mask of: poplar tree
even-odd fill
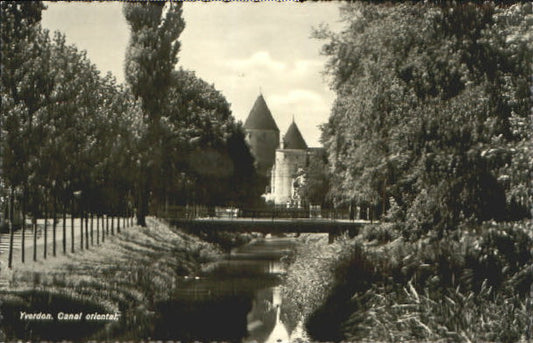
[[[173,71],[178,61],[178,54],[180,46],[178,39],[185,26],[182,16],[182,2],[130,2],[124,4],[123,13],[129,25],[131,34],[126,54],[125,75],[134,97],[140,100],[143,116],[147,129],[141,140],[141,149],[138,163],[137,190],[137,221],[139,225],[146,226],[145,217],[148,213],[149,199],[150,193],[157,181],[154,176],[161,163],[162,144],[161,137],[161,118],[164,113]]]
[[[42,32],[40,27],[41,13],[44,8],[42,2],[26,2],[6,1],[1,3],[1,55],[0,91],[1,97],[0,140],[2,157],[1,184],[9,189],[9,194],[0,194],[0,197],[8,197],[10,211],[8,215],[13,223],[13,207],[17,204],[22,211],[22,258],[24,262],[24,223],[29,202],[35,218],[36,192],[38,179],[30,179],[32,166],[38,162],[37,157],[39,145],[37,131],[40,119],[44,113],[45,95],[50,92],[47,62],[49,54],[49,43],[47,35]],[[9,263],[11,266],[11,254]]]

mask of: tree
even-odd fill
[[[245,141],[244,131],[240,123],[235,122],[228,103],[222,94],[211,85],[196,76],[193,72],[180,69],[173,73],[174,80],[170,92],[168,111],[163,118],[162,132],[164,139],[163,167],[158,179],[166,181],[157,193],[161,199],[171,195],[186,202],[210,205],[238,205],[248,203],[260,197],[261,191],[258,186],[258,179],[253,166],[253,158]]]
[[[101,77],[95,66],[89,61],[84,52],[66,44],[65,36],[57,31],[51,40],[48,32],[39,26],[40,12],[44,7],[40,2],[2,2],[2,54],[1,95],[2,133],[0,142],[2,147],[2,183],[10,189],[11,207],[16,206],[22,209],[24,221],[27,206],[35,226],[38,216],[52,214],[54,221],[52,228],[55,255],[56,217],[58,210],[62,210],[64,215],[69,208],[74,216],[73,193],[80,194],[83,215],[87,218],[89,211],[124,211],[131,189],[131,171],[136,152],[128,148],[136,142],[139,129],[137,104],[126,90],[118,87],[112,76]]]
[[[124,4],[123,12],[132,32],[126,56],[125,76],[135,98],[140,99],[143,115],[147,125],[147,130],[142,140],[141,146],[147,147],[141,153],[137,186],[138,197],[137,204],[137,218],[138,224],[146,226],[145,217],[148,212],[149,195],[155,181],[154,172],[158,170],[161,163],[161,117],[164,112],[172,77],[172,72],[178,60],[177,56],[180,46],[178,38],[184,28],[184,22],[182,18],[182,2],[171,2],[167,5],[163,2],[134,2]]]
[[[36,185],[28,179],[31,164],[36,162],[37,135],[35,133],[35,122],[43,113],[43,98],[41,94],[49,91],[46,64],[48,53],[48,37],[40,31],[41,12],[44,8],[42,2],[24,3],[8,1],[1,3],[1,48],[2,53],[1,66],[2,70],[0,92],[2,97],[1,110],[1,123],[6,132],[2,132],[1,142],[3,159],[2,164],[1,183],[10,188],[9,194],[10,222],[13,223],[13,208],[17,203],[22,211],[22,261],[25,261],[24,239],[26,212],[29,198],[33,195],[34,200]],[[9,266],[11,266],[11,253],[13,238],[13,229],[11,232]],[[18,201],[14,199],[16,194],[20,195]]]
[[[342,16],[347,25],[345,30],[339,34],[319,30],[316,36],[329,40],[323,50],[329,58],[327,70],[337,97],[328,123],[324,126],[322,138],[331,162],[333,194],[339,201],[368,201],[385,213],[390,196],[399,205],[410,228],[420,231],[451,229],[467,219],[474,221],[511,218],[510,212],[523,214],[517,207],[525,208],[532,200],[522,192],[527,183],[525,174],[517,175],[512,182],[507,181],[511,169],[520,174],[512,165],[531,166],[524,154],[526,135],[523,124],[527,123],[531,51],[531,36],[523,35],[531,7],[528,3],[499,8],[493,3],[437,3],[433,4],[399,4],[392,6],[369,3],[348,4],[343,7]]]
[[[47,50],[48,43],[47,38],[40,30],[41,11],[45,8],[41,2],[24,2],[7,1],[1,3],[1,43],[2,54],[1,65],[2,69],[1,78],[1,90],[2,98],[1,107],[3,132],[2,136],[3,164],[2,177],[7,186],[14,190],[18,188],[26,197],[28,175],[26,167],[35,153],[36,148],[34,130],[35,118],[43,106],[43,100],[40,94],[49,91],[46,66]]]
[[[312,205],[321,205],[322,208],[327,207],[331,204],[328,193],[331,187],[329,178],[327,158],[324,152],[320,151],[309,156],[309,162],[302,172],[302,176],[303,182],[300,182],[300,187],[297,189],[300,197],[304,203]]]

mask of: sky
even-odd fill
[[[179,38],[181,44],[178,66],[195,71],[196,75],[215,86],[226,98],[230,105],[235,118],[244,122],[259,94],[263,95],[283,135],[294,118],[309,146],[319,146],[320,131],[318,126],[327,121],[335,95],[328,87],[327,77],[323,74],[326,57],[319,53],[324,42],[311,38],[312,28],[325,24],[335,31],[340,30],[338,3],[326,2],[305,3],[265,1],[260,3],[244,2],[185,2],[183,8],[183,16],[187,26]],[[111,72],[119,82],[124,82],[124,58],[129,38],[129,30],[122,13],[122,4],[118,2],[47,2],[48,9],[43,13],[42,26],[52,32],[58,30],[65,34],[68,43],[76,45],[78,49],[87,51],[87,55],[102,73]]]

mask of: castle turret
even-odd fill
[[[275,160],[275,152],[279,143],[279,130],[265,101],[262,95],[259,95],[254,104],[245,122],[244,127],[246,131],[246,138],[256,162],[256,170],[261,175],[269,177],[271,169]]]
[[[297,149],[304,150],[308,148],[308,147],[293,118],[293,122],[292,122],[283,138],[283,149]]]
[[[276,150],[276,158],[271,181],[271,190],[275,204],[279,205],[287,203],[294,199],[295,186],[295,182],[299,169],[305,168],[307,161],[307,145],[293,118],[293,121],[289,127],[282,141],[282,147]]]

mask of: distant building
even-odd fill
[[[256,168],[259,174],[268,177],[270,181],[270,186],[265,195],[267,201],[272,201],[276,205],[285,205],[299,208],[300,202],[297,192],[299,179],[304,169],[308,165],[310,156],[323,152],[323,148],[308,148],[304,139],[294,120],[281,140],[279,138],[279,130],[262,95],[259,95],[244,125],[246,132],[247,141],[256,160]]]
[[[270,172],[275,160],[275,152],[279,143],[279,130],[265,101],[262,95],[259,95],[254,104],[244,124],[246,132],[246,138],[256,162],[256,169],[259,174],[263,176],[270,177]]]

